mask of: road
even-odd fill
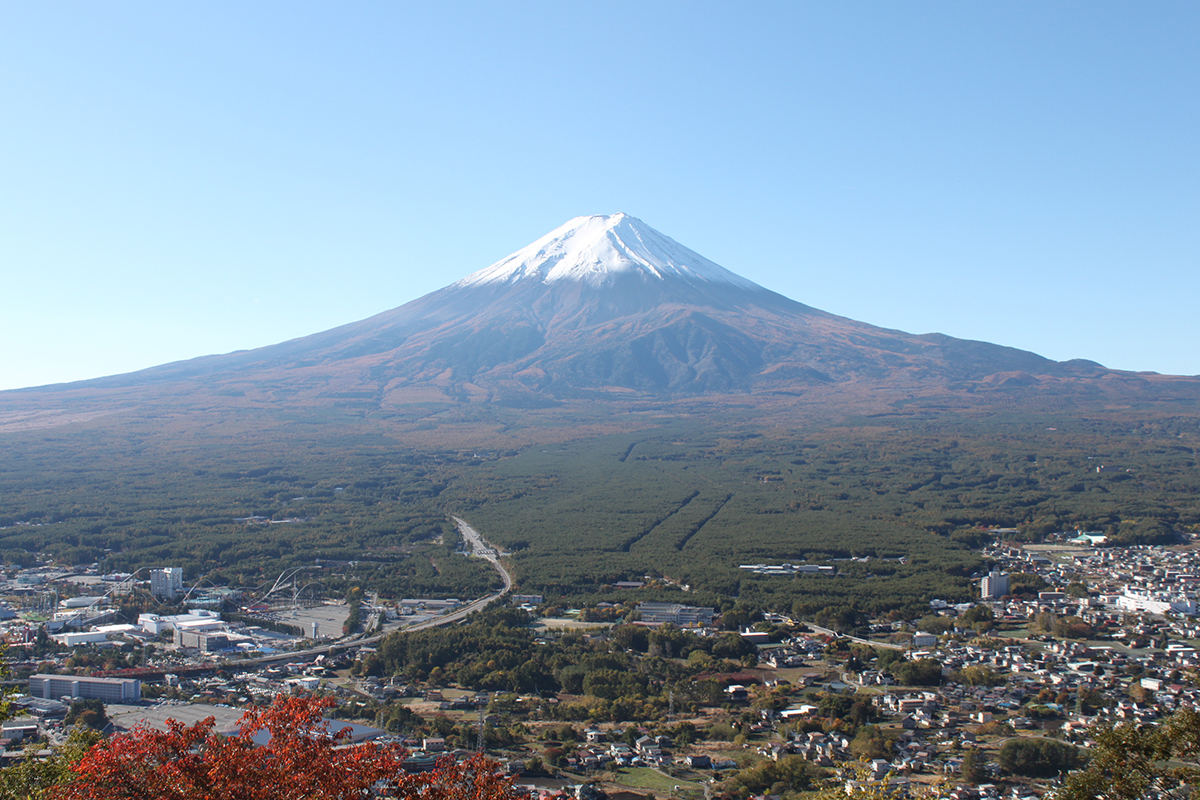
[[[881,647],[891,649],[902,650],[906,649],[906,646],[897,644],[874,641],[857,637],[819,626],[811,622],[803,623],[816,632],[838,638],[842,638],[859,643],[876,647]]]
[[[465,521],[459,517],[451,516],[464,539],[471,544],[472,554],[489,561],[500,574],[504,582],[504,589],[493,597],[497,598],[510,591],[512,587],[512,581],[511,576],[499,561],[498,551],[485,541],[478,532]]]
[[[503,579],[504,587],[497,592],[470,602],[452,613],[392,631],[372,635],[346,638],[330,644],[305,650],[247,659],[225,662],[221,666],[236,667],[286,661],[303,660],[327,653],[332,649],[372,645],[394,632],[413,632],[455,623],[495,602],[511,591],[513,583],[511,575],[500,562],[499,552],[462,518],[451,516],[464,540],[470,544],[473,556],[488,560]]]
[[[452,517],[465,541],[469,542],[472,548],[472,555],[489,561],[502,577],[504,584],[503,588],[498,592],[473,601],[451,614],[400,629],[404,631],[416,631],[448,624],[456,622],[498,600],[512,589],[512,577],[500,562],[498,552],[482,538],[480,534],[465,521],[460,518]]]

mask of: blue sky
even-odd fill
[[[392,308],[488,265],[578,214],[628,212],[729,269],[809,305],[885,327],[994,341],[1060,359],[1089,358],[1116,368],[1200,375],[1200,7],[1193,3],[675,3],[26,3],[0,2],[0,389],[82,379],[295,338]]]

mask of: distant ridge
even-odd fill
[[[1111,370],[1090,361],[1055,362],[1028,351],[937,334],[916,335],[878,327],[820,311],[766,289],[706,259],[632,216],[578,216],[522,249],[442,289],[365,320],[268,347],[174,363],[120,376],[0,394],[0,407],[39,395],[87,403],[276,407],[323,404],[384,408],[413,403],[443,402],[538,408],[579,400],[734,398],[741,403],[788,399],[835,408],[883,407],[920,398],[941,398],[951,405],[999,402],[1050,405],[1200,398],[1200,380]]]

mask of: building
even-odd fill
[[[406,608],[416,610],[422,610],[433,613],[441,613],[455,610],[462,605],[462,601],[454,598],[442,599],[412,598],[406,598],[399,601],[398,605],[402,610]]]
[[[711,626],[716,610],[712,608],[685,606],[678,604],[658,602],[640,602],[637,609],[643,622],[652,623],[670,623],[680,626]]]
[[[981,586],[981,599],[988,600],[993,600],[1001,598],[1010,593],[1009,580],[1009,574],[996,571],[992,571],[982,579]]]
[[[227,650],[232,647],[229,637],[223,633],[217,633],[190,631],[185,629],[176,628],[174,634],[174,641],[177,646],[185,648],[192,648],[205,653]]]
[[[38,739],[40,732],[38,722],[30,719],[6,720],[2,725],[2,733],[0,737],[13,742]]]
[[[60,718],[65,717],[69,709],[67,705],[56,700],[32,697],[27,695],[12,698],[12,705],[32,717],[44,719]]]
[[[1188,615],[1195,615],[1197,611],[1197,606],[1194,600],[1184,595],[1165,592],[1141,592],[1133,590],[1126,590],[1117,600],[1116,605],[1119,610],[1133,612],[1142,612],[1159,615],[1164,615],[1170,613]]]
[[[730,700],[738,702],[744,701],[749,698],[749,691],[746,686],[739,684],[728,685],[724,690],[725,694]]]
[[[88,608],[98,605],[107,605],[107,598],[100,596],[81,596],[63,599],[59,604],[61,609],[73,609]]]
[[[90,699],[99,699],[106,703],[120,703],[141,701],[140,681],[136,679],[97,678],[63,675],[35,674],[29,678],[29,693],[32,697],[52,700],[66,697]]]
[[[51,637],[59,643],[69,647],[73,647],[86,644],[105,643],[109,641],[109,635],[121,636],[132,633],[138,630],[134,625],[109,625],[99,627],[87,632],[71,632],[55,634]]]
[[[223,627],[220,613],[209,610],[197,609],[191,609],[187,614],[163,616],[154,614],[140,614],[137,623],[138,627],[152,635],[158,635],[165,631],[180,629],[188,630],[193,632],[219,629]]]
[[[110,609],[96,611],[90,608],[79,608],[81,609],[56,611],[53,616],[46,624],[47,630],[51,632],[57,632],[71,627],[80,628],[96,625],[100,625],[116,617],[117,611]]]
[[[183,569],[178,567],[151,570],[151,592],[152,596],[168,602],[175,600],[183,591]]]

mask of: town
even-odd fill
[[[297,692],[326,694],[336,700],[331,726],[350,726],[352,741],[399,741],[412,752],[405,768],[428,769],[446,754],[462,758],[481,750],[498,761],[532,797],[699,798],[801,797],[803,790],[836,783],[953,798],[1039,797],[1085,760],[1098,722],[1154,723],[1197,701],[1200,628],[1194,590],[1200,582],[1200,553],[1192,543],[1169,547],[1108,547],[1098,534],[1063,533],[1037,545],[1011,542],[999,531],[975,602],[955,604],[934,600],[919,619],[866,618],[849,612],[834,619],[802,620],[766,609],[727,610],[634,599],[566,608],[541,596],[510,594],[501,600],[522,623],[529,644],[566,662],[568,651],[588,654],[558,671],[559,685],[532,692],[469,681],[465,669],[398,670],[388,661],[389,637],[450,630],[468,602],[454,598],[305,599],[285,575],[259,597],[217,587],[186,587],[179,567],[154,569],[146,576],[100,574],[98,564],[69,568],[49,563],[10,571],[0,593],[15,716],[2,725],[5,763],[62,743],[72,724],[88,723],[104,733],[214,717],[217,731],[235,732],[243,709]],[[651,674],[631,682],[584,665],[672,665],[679,682]],[[782,579],[811,580],[829,565],[799,570],[750,565]],[[148,598],[177,613],[127,613],[135,598]],[[639,581],[621,589],[635,599]]]

